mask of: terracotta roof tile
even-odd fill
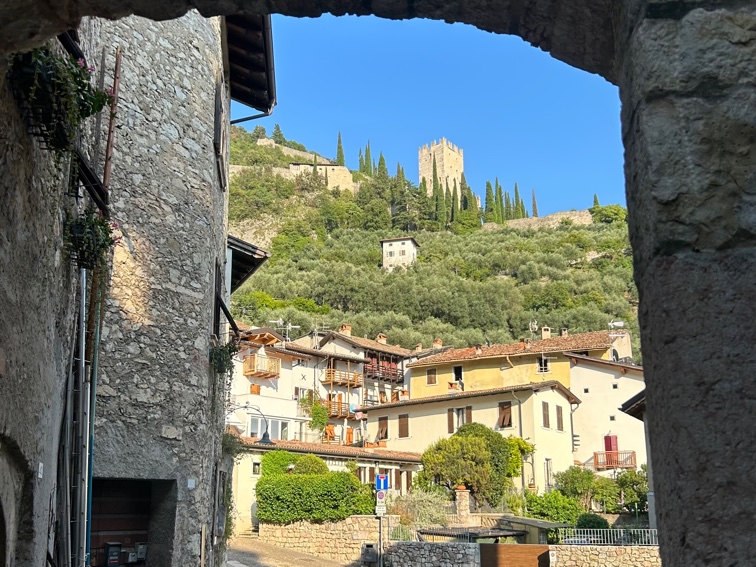
[[[363,357],[340,353],[336,353],[328,351],[306,347],[294,342],[286,342],[281,344],[280,348],[284,348],[291,351],[310,355],[322,358],[327,358],[327,357],[359,363],[366,362],[370,362],[370,360]]]
[[[609,331],[597,331],[563,336],[554,337],[533,342],[523,348],[520,343],[500,344],[480,347],[480,355],[475,347],[453,349],[419,360],[408,365],[410,367],[416,367],[443,364],[466,360],[535,354],[555,352],[591,350],[611,347],[612,339]],[[616,335],[619,331],[611,331]]]
[[[420,463],[421,453],[397,451],[382,449],[367,449],[360,447],[322,443],[314,443],[291,440],[287,441],[279,440],[273,440],[274,445],[263,445],[257,444],[257,438],[241,437],[244,444],[253,445],[257,448],[270,450],[277,449],[284,449],[288,451],[310,453],[318,455],[330,455],[379,460],[413,462]]]
[[[414,351],[398,346],[390,345],[381,343],[375,340],[347,335],[336,332],[330,332],[321,342],[321,346],[328,342],[332,338],[337,338],[358,347],[364,348],[369,350],[373,350],[405,358],[411,357]]]

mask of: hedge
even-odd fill
[[[361,484],[353,474],[346,472],[334,472],[320,475],[272,475],[264,476],[257,482],[257,517],[264,522],[278,524],[286,524],[301,520],[305,520],[318,523],[339,521],[356,514],[372,514],[374,510],[374,501],[371,486]]]
[[[264,454],[261,461],[261,472],[262,476],[271,475],[285,474],[289,472],[288,466],[296,463],[300,457],[300,456],[284,450],[273,450]]]

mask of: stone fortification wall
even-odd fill
[[[219,462],[224,409],[223,380],[210,372],[208,358],[213,328],[215,263],[224,275],[227,195],[220,183],[213,150],[216,86],[223,76],[219,21],[191,12],[179,20],[155,22],[135,17],[99,23],[100,31],[90,56],[97,61],[102,47],[108,54],[108,69],[113,70],[113,52],[118,44],[124,48],[118,118],[124,129],[119,131],[113,163],[112,215],[123,229],[124,240],[116,249],[103,329],[100,379],[97,394],[95,477],[114,479],[159,479],[175,483],[175,509],[166,513],[165,532],[151,533],[148,546],[154,559],[158,551],[175,566],[199,565],[202,529],[206,529],[205,553],[213,564],[213,520],[216,466]]]
[[[451,192],[453,190],[455,180],[459,189],[461,182],[461,178],[464,171],[464,161],[463,150],[442,137],[440,141],[434,141],[429,145],[425,145],[419,148],[418,155],[419,178],[418,183],[419,185],[424,177],[426,179],[428,196],[432,194],[433,160],[435,156],[437,175],[444,189],[447,181]]]
[[[309,152],[294,149],[278,144],[269,138],[259,138],[257,141],[257,145],[273,147],[279,148],[285,155],[300,158],[304,161],[312,162],[316,157],[318,162],[318,163],[329,164],[333,164],[333,161],[319,155]]]
[[[588,210],[582,210],[578,211],[572,211],[560,212],[545,216],[532,218],[508,220],[505,225],[510,228],[523,229],[557,228],[564,221],[570,221],[576,225],[589,225],[593,223],[592,216]],[[492,230],[501,227],[494,223],[486,223],[483,228],[488,230]]]
[[[319,162],[317,168],[319,174],[325,178],[327,175],[327,188],[330,189],[338,188],[352,192],[354,195],[358,191],[360,184],[353,181],[352,174],[348,168],[344,166],[330,165],[321,165]],[[292,180],[298,176],[304,174],[311,174],[313,170],[313,165],[309,164],[291,164],[288,168],[276,167],[272,167],[270,170],[273,175],[279,175],[285,179]],[[230,165],[230,171],[231,175],[237,174],[243,171],[260,169],[254,166]]]
[[[552,562],[552,567],[653,567],[662,565],[658,547],[652,546],[593,546],[571,545],[550,545],[548,550],[556,552],[556,563]]]
[[[385,552],[385,564],[389,567],[410,567],[423,566],[446,567],[480,567],[480,545],[472,543],[459,543],[399,542],[391,545]]]
[[[0,64],[0,389],[0,565],[36,566],[45,564],[48,539],[54,537],[51,510],[56,505],[56,475],[64,399],[74,336],[78,272],[70,263],[64,250],[64,218],[75,206],[74,198],[67,196],[67,159],[57,162],[53,152],[42,149],[39,141],[30,136],[5,78],[8,67],[4,58]]]
[[[297,522],[287,525],[259,523],[259,535],[261,540],[274,545],[343,562],[350,562],[360,557],[363,543],[372,543],[377,546],[379,539],[379,520],[374,516],[351,516],[339,522],[316,524],[305,522]],[[390,524],[399,525],[399,516],[386,516],[384,520],[384,528]],[[384,529],[384,546],[388,545],[388,529]]]

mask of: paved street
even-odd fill
[[[228,552],[228,567],[343,567],[356,565],[360,563],[343,564],[335,561],[331,561],[312,555],[297,552],[283,548],[273,546],[255,538],[237,538],[231,542]]]

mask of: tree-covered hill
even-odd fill
[[[335,328],[341,323],[350,322],[356,335],[373,337],[383,331],[390,342],[410,348],[421,342],[427,346],[436,337],[456,346],[490,342],[504,342],[530,335],[529,323],[535,319],[539,326],[565,327],[575,332],[605,329],[611,319],[626,321],[638,346],[636,313],[637,295],[632,279],[632,263],[624,210],[616,206],[593,208],[595,224],[577,227],[567,222],[554,229],[518,230],[503,228],[479,231],[481,217],[487,214],[471,206],[466,217],[462,209],[440,221],[423,190],[406,181],[400,165],[395,176],[389,175],[381,159],[355,196],[350,191],[328,190],[318,175],[304,175],[292,182],[273,176],[265,163],[246,175],[232,178],[230,213],[233,233],[240,223],[269,224],[277,218],[271,245],[273,256],[233,297],[232,306],[235,317],[249,324],[264,324],[280,318],[301,328],[302,334],[317,326]],[[407,270],[397,269],[392,274],[381,269],[380,239],[410,234],[420,243],[418,262]],[[232,154],[236,160],[247,159],[232,140]]]

